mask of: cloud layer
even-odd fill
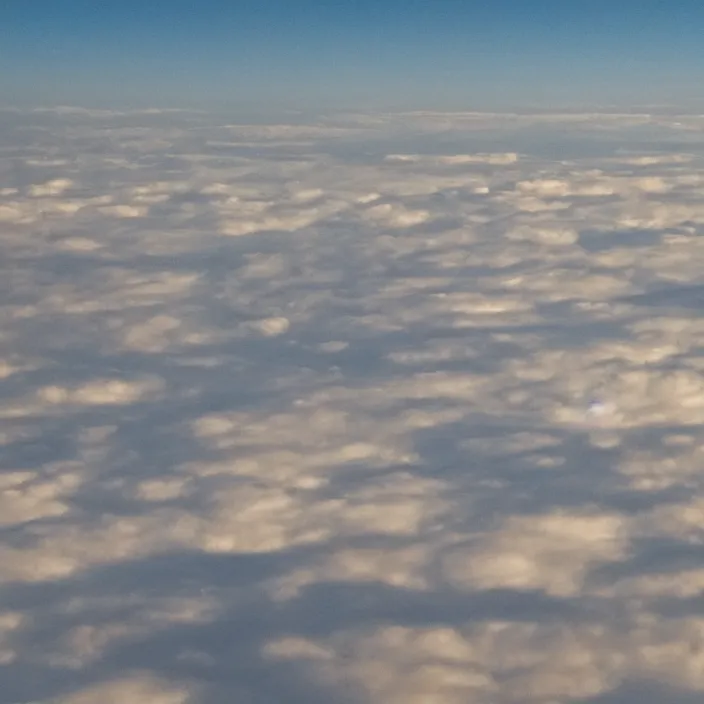
[[[336,116],[305,124],[239,125],[199,113],[58,111],[2,112],[0,216],[0,444],[0,565],[0,704],[34,701],[46,704],[276,702],[524,704],[693,702],[704,689],[704,620],[701,615],[704,496],[699,476],[704,447],[703,317],[704,119],[696,116],[409,114]]]

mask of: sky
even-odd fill
[[[367,0],[324,2],[317,0],[203,0],[197,3],[174,0],[91,2],[87,0],[7,0],[0,9],[0,88],[3,103],[159,106],[253,105],[286,108],[376,108],[491,109],[526,106],[535,107],[671,104],[687,106],[695,102],[704,64],[699,45],[704,6],[695,0],[650,0],[582,3],[551,0],[434,0]]]
[[[0,14],[0,704],[329,704],[687,704],[704,701],[704,111],[696,102],[702,81],[704,5],[699,2],[524,0],[191,1],[3,0]]]

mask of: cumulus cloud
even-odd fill
[[[117,112],[59,108],[36,111],[5,110],[0,145],[19,165],[0,192],[0,369],[3,469],[0,475],[0,651],[12,701],[194,704],[211,701],[529,704],[582,701],[660,702],[627,689],[645,683],[684,697],[700,697],[704,627],[697,608],[704,584],[700,564],[704,507],[698,479],[703,453],[704,385],[701,380],[704,182],[697,140],[704,120],[695,115],[413,113],[333,116],[295,124],[234,124],[203,113],[168,111]],[[23,133],[28,125],[42,138],[30,147]]]
[[[191,692],[165,681],[161,681],[147,674],[137,674],[131,676],[99,684],[57,700],[63,704],[99,704],[106,701],[119,702],[133,702],[137,704],[186,704],[191,697]]]

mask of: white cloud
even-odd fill
[[[74,186],[72,179],[60,178],[57,179],[53,179],[42,184],[32,185],[29,189],[29,195],[36,197],[60,195]]]
[[[100,208],[100,211],[106,214],[111,215],[117,218],[136,218],[145,216],[148,212],[147,208],[133,205],[121,204],[116,205],[104,206]]]
[[[108,701],[120,704],[131,702],[135,704],[186,704],[191,698],[193,693],[166,680],[160,680],[148,674],[136,674],[111,681],[88,687],[74,694],[62,697],[56,700],[60,704],[101,704]]]
[[[39,120],[45,147],[26,151],[21,182],[0,190],[1,326],[1,443],[6,470],[0,477],[0,661],[29,673],[51,667],[63,684],[29,698],[67,703],[285,700],[293,670],[303,699],[332,701],[349,685],[367,702],[543,703],[607,696],[628,680],[650,679],[700,693],[702,624],[694,605],[704,582],[698,563],[704,511],[699,484],[704,414],[701,306],[704,194],[698,150],[666,151],[674,133],[704,128],[702,117],[604,114],[531,115],[429,112],[333,116],[308,124],[236,125],[202,114],[60,110],[6,114],[11,145],[13,120]],[[550,129],[559,160],[529,137]],[[663,138],[643,147],[642,127]],[[85,145],[99,138],[105,149],[93,153]]]
[[[273,337],[278,336],[287,332],[290,326],[289,320],[284,317],[272,317],[253,322],[252,327],[266,337]]]
[[[384,225],[391,227],[408,227],[421,224],[427,220],[429,216],[428,212],[423,210],[409,210],[405,208],[388,204],[382,204],[369,208],[366,213],[367,217]]]
[[[581,515],[556,512],[551,514],[525,517],[511,517],[506,526],[484,536],[476,547],[459,548],[451,552],[445,564],[446,573],[451,582],[460,588],[472,590],[489,589],[515,589],[524,590],[541,589],[558,596],[579,595],[583,588],[583,579],[595,563],[616,562],[623,558],[627,542],[623,517],[602,512]]]

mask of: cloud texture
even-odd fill
[[[311,703],[376,704],[524,704],[693,702],[704,692],[703,568],[704,346],[704,147],[701,116],[436,114],[342,115],[303,124],[233,124],[201,113],[61,110],[1,113],[0,268],[0,437],[3,471],[0,476],[0,703],[121,704]]]

